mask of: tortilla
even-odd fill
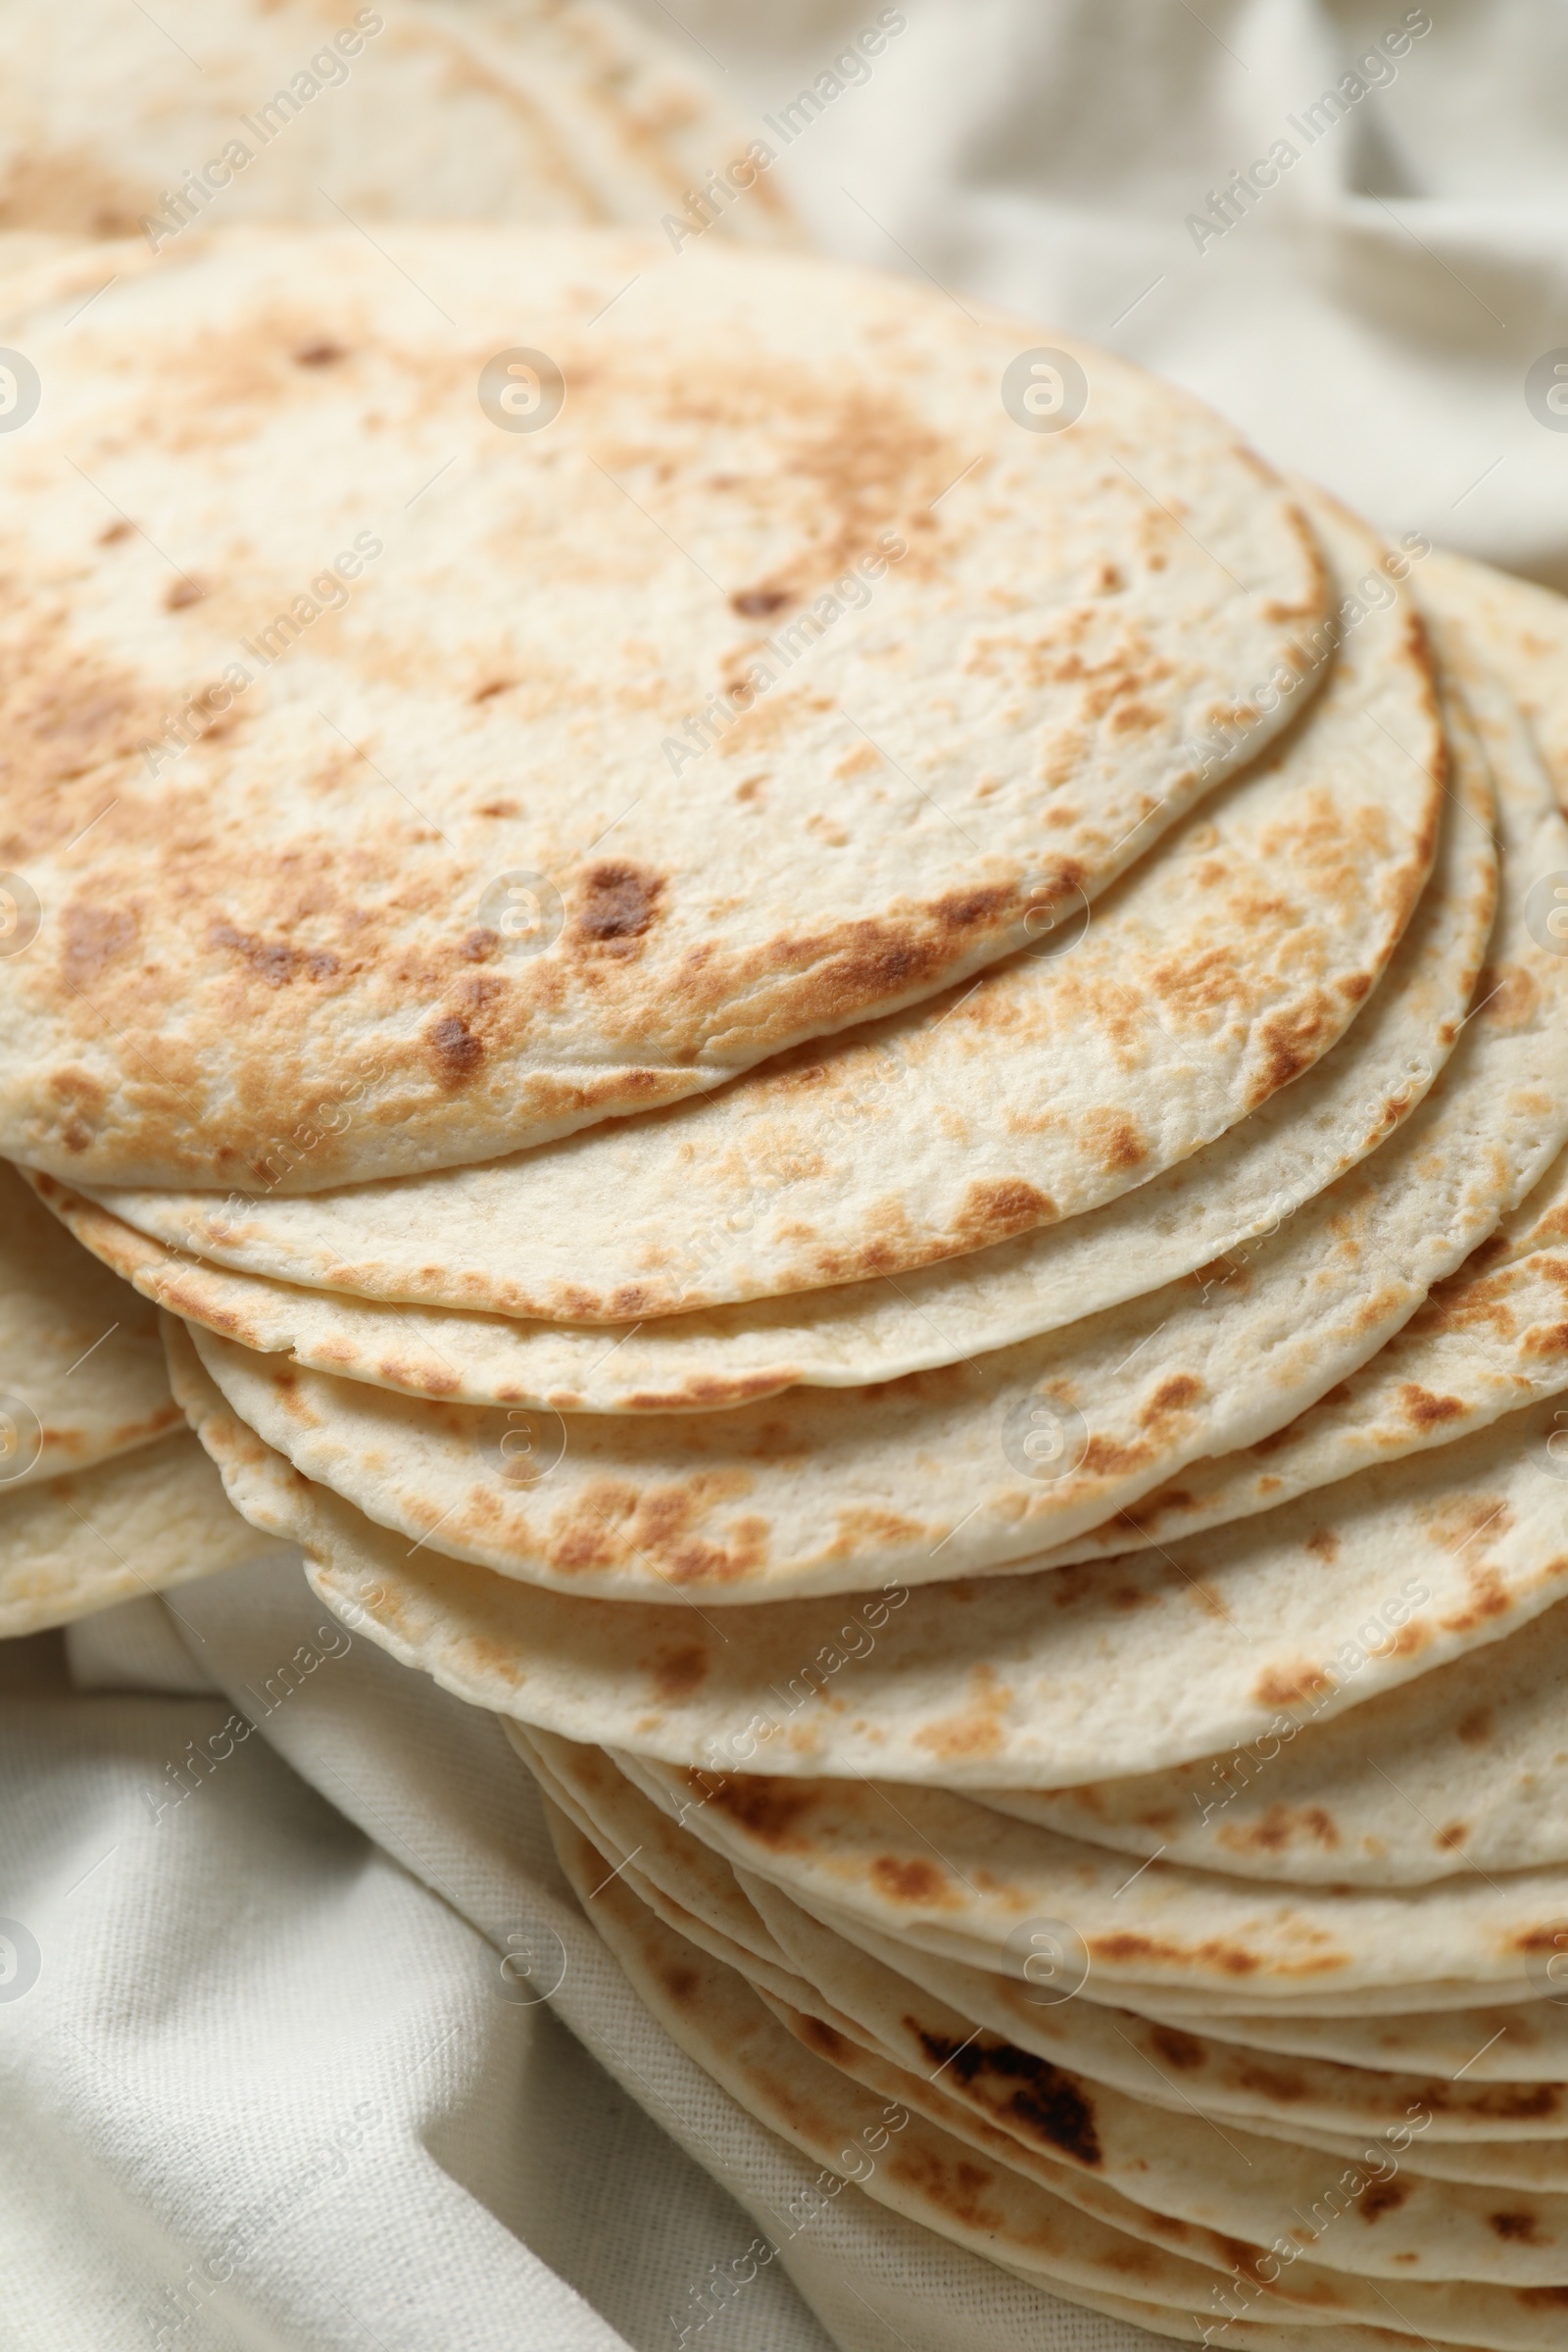
[[[1568,2007],[1544,1997],[1532,2001],[1438,2012],[1428,2011],[1350,2018],[1326,2018],[1207,2015],[1200,2030],[1208,2039],[1233,2042],[1268,2054],[1331,2060],[1354,2068],[1440,2076],[1446,2082],[1543,2083],[1568,2081]]]
[[[857,1774],[980,1789],[1067,1786],[1160,1768],[1347,1711],[1533,1621],[1568,1589],[1559,1507],[1528,1457],[1529,1417],[1478,1435],[1435,1458],[1379,1469],[1279,1514],[1211,1536],[1190,1555],[1143,1554],[1104,1568],[863,1594],[854,1604],[802,1601],[726,1612],[572,1598],[466,1565],[426,1545],[408,1545],[292,1469],[224,1403],[179,1325],[166,1328],[174,1390],[239,1509],[257,1525],[303,1545],[313,1585],[327,1606],[459,1696],[548,1730],[717,1773],[757,1764],[776,1775]],[[1103,1668],[1118,1656],[1115,1689]]]
[[[73,1181],[302,1190],[485,1159],[698,1091],[784,1048],[933,994],[1073,914],[1294,718],[1329,651],[1325,569],[1293,496],[1196,403],[1085,347],[1090,408],[1066,433],[1020,430],[997,391],[1028,329],[996,313],[968,326],[939,292],[814,260],[608,233],[453,229],[190,231],[156,257],[125,245],[30,275],[0,328],[60,390],[12,450],[0,557],[32,584],[3,628],[13,761],[2,852],[41,911],[35,940],[0,965],[0,1150]],[[538,361],[508,360],[523,318]]]
[[[145,234],[165,244],[192,221],[461,220],[655,223],[668,211],[694,233],[689,192],[743,154],[747,136],[674,47],[614,5],[558,5],[549,0],[392,0],[358,10],[344,0],[162,0],[154,16],[108,0],[63,0],[42,10],[12,0],[0,16],[8,71],[0,100],[0,226],[96,237]],[[769,174],[741,165],[746,191],[705,208],[719,235],[767,240],[787,231],[790,215]]]
[[[160,1592],[252,1557],[267,1547],[229,1505],[214,1468],[190,1437],[176,1434],[83,1470],[55,1477],[0,1498],[0,1639],[35,1633],[151,1592]]]
[[[1442,1667],[1341,1717],[1157,1774],[1052,1793],[998,1792],[992,1801],[1008,1814],[1130,1854],[1152,1855],[1252,1879],[1326,1886],[1411,1886],[1473,1873],[1497,1874],[1568,1864],[1568,1750],[1561,1704],[1568,1686],[1568,1604],[1560,1603],[1509,1638]]]
[[[183,1427],[181,1414],[170,1392],[155,1309],[74,1242],[6,1163],[0,1161],[0,1501],[17,1488],[89,1466]]]

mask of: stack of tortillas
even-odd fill
[[[1568,2319],[1568,2023],[1552,1970],[1568,1946],[1568,829],[1556,800],[1568,607],[1366,527],[1260,464],[1202,409],[1109,358],[925,291],[789,257],[471,229],[186,238],[82,312],[83,263],[36,270],[4,324],[55,393],[9,469],[0,549],[31,593],[6,610],[12,953],[0,961],[0,1143],[79,1241],[166,1313],[172,1389],[246,1519],[299,1544],[327,1606],[508,1725],[550,1802],[564,1867],[647,2004],[747,2111],[861,2193],[1036,2283],[1178,2339],[1291,2347],[1557,2346]]]

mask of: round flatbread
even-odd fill
[[[158,256],[122,248],[116,282],[84,309],[85,266],[30,276],[0,327],[53,390],[9,451],[1,558],[30,581],[2,637],[12,676],[4,857],[30,945],[1,960],[0,1093],[0,1149],[71,1180],[297,1191],[483,1159],[702,1089],[797,1042],[921,999],[1069,918],[1297,715],[1330,652],[1326,570],[1294,498],[1205,410],[1086,347],[1087,408],[1065,432],[1025,430],[1004,405],[1003,375],[1035,333],[994,313],[968,326],[938,293],[817,261],[608,235],[479,229],[191,232]]]

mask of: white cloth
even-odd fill
[[[74,1628],[68,1684],[58,1642],[0,1644],[0,2335],[20,2352],[152,2346],[171,2352],[1127,2352],[1153,2339],[1042,2297],[894,2220],[851,2187],[795,2234],[786,2210],[814,2170],[747,2121],[644,2016],[563,1892],[528,1785],[496,1728],[356,1640],[344,1648],[286,1557]],[[1317,476],[1395,533],[1410,528],[1568,588],[1568,434],[1526,403],[1529,369],[1568,342],[1568,17],[1555,0],[1431,0],[1431,29],[1389,42],[1423,14],[1387,0],[632,0],[662,32],[707,53],[824,248],[932,277],[960,305],[980,297],[1122,350],[1211,398],[1274,459]],[[548,2002],[512,1998],[499,1972],[509,1936],[547,1955],[558,1936],[566,1967]],[[240,1709],[258,1728],[178,1802],[169,1768]],[[1212,198],[1283,137],[1300,153],[1216,223]],[[1360,95],[1311,139],[1298,125],[1377,44]],[[822,105],[788,141],[765,126],[810,87]],[[721,2307],[760,2234],[780,2250]],[[280,1668],[313,1657],[285,1698]]]
[[[820,2172],[736,2109],[643,2011],[560,1880],[532,1784],[493,1718],[451,1698],[329,1618],[311,1594],[294,1553],[281,1552],[71,1629],[73,1690],[41,1688],[40,1644],[14,1645],[0,1716],[0,1940],[21,1963],[0,1969],[0,2300],[7,2352],[150,2345],[157,2352],[1128,2352],[1147,2337],[1049,2299],[899,2220],[849,2185],[801,2218]]]

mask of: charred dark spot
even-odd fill
[[[652,922],[656,904],[664,887],[662,878],[640,870],[628,864],[609,863],[592,868],[584,878],[586,900],[577,919],[581,935],[599,942],[642,936]]]
[[[1077,2080],[1036,2055],[1008,2043],[972,2040],[964,2045],[923,2031],[912,2018],[903,2021],[914,2034],[938,2072],[948,2070],[965,2087],[987,2081],[1014,2086],[1000,2104],[1001,2111],[1041,2140],[1089,2168],[1100,2165],[1102,2159],[1091,2104]]]
[[[484,1051],[482,1042],[470,1032],[466,1022],[456,1015],[447,1015],[436,1021],[426,1033],[428,1054],[438,1077],[447,1085],[461,1084],[470,1078],[481,1065]]]
[[[336,365],[348,356],[346,348],[331,341],[323,340],[296,350],[292,356],[297,366],[316,368]]]
[[[1535,2216],[1527,2211],[1504,2210],[1487,2215],[1489,2225],[1499,2237],[1506,2241],[1534,2245],[1544,2243]]]
[[[732,608],[738,614],[748,617],[766,617],[776,612],[791,601],[788,591],[772,588],[756,588],[734,592],[730,600]]]

